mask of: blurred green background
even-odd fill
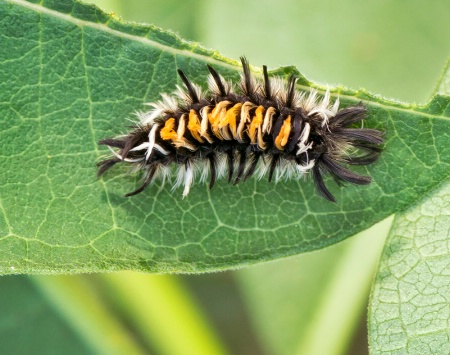
[[[365,318],[368,293],[377,261],[390,224],[388,220],[338,245],[322,251],[239,270],[214,274],[177,276],[122,273],[103,275],[31,277],[12,276],[0,278],[0,354],[154,353],[159,354],[363,354],[368,353]],[[364,88],[374,93],[403,101],[425,103],[431,95],[450,51],[450,4],[449,0],[396,2],[382,0],[374,2],[293,0],[225,1],[214,0],[204,1],[185,0],[145,1],[97,0],[96,4],[108,12],[113,12],[125,20],[150,23],[178,33],[182,37],[202,44],[234,59],[245,54],[252,65],[275,68],[281,65],[294,65],[310,80],[331,85],[341,84],[355,89]]]

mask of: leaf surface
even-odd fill
[[[364,92],[339,88],[335,90],[344,106],[364,101],[368,106],[371,118],[366,124],[386,131],[386,145],[381,160],[368,169],[358,170],[373,177],[374,182],[368,187],[331,187],[339,202],[332,205],[318,196],[310,180],[270,183],[253,179],[237,187],[220,182],[210,192],[205,185],[196,184],[187,199],[181,199],[181,191],[155,185],[136,197],[125,199],[123,194],[135,188],[139,178],[125,174],[125,168],[114,169],[103,179],[97,180],[95,164],[107,151],[97,145],[97,140],[123,133],[135,111],[145,109],[144,103],[158,100],[160,92],[172,92],[177,82],[176,69],[182,68],[194,82],[204,83],[207,73],[206,64],[212,65],[227,78],[237,79],[239,68],[236,63],[154,27],[123,23],[92,6],[73,1],[44,1],[41,6],[25,0],[1,0],[0,5],[0,27],[2,42],[0,53],[0,110],[2,151],[0,169],[0,273],[58,273],[129,269],[157,272],[193,272],[223,269],[291,255],[325,247],[365,229],[389,215],[410,206],[448,177],[450,168],[450,120],[449,97],[436,95],[425,107],[391,102]],[[282,68],[272,73],[283,76],[298,72],[292,68]],[[301,76],[298,89],[316,86]]]
[[[450,319],[450,252],[449,248],[450,230],[450,184],[446,183],[423,203],[397,216],[386,245],[373,290],[370,313],[370,335],[373,354],[403,354],[450,353],[450,328],[448,320]]]

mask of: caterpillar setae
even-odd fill
[[[380,154],[383,134],[380,130],[353,127],[367,117],[367,108],[361,104],[339,110],[339,98],[331,105],[329,90],[320,100],[315,89],[309,93],[296,91],[297,77],[291,76],[286,82],[279,78],[269,78],[267,67],[263,65],[263,83],[256,80],[250,72],[248,60],[241,57],[243,69],[238,90],[234,90],[232,83],[225,80],[209,65],[208,91],[203,92],[199,86],[190,82],[182,70],[177,70],[185,88],[178,87],[174,97],[162,93],[162,100],[151,104],[153,110],[138,114],[139,121],[128,134],[114,138],[101,140],[99,144],[108,146],[113,155],[99,163],[99,176],[117,163],[125,162],[143,173],[143,182],[141,186],[124,196],[131,196],[140,193],[156,178],[165,179],[176,173],[174,189],[184,184],[183,198],[188,194],[197,174],[203,182],[209,178],[209,188],[212,188],[217,179],[226,175],[228,182],[239,183],[254,175],[260,178],[268,174],[268,181],[300,177],[306,173],[312,177],[319,193],[328,200],[335,202],[335,198],[325,185],[323,175],[330,174],[338,184],[345,182],[360,185],[370,184],[371,178],[353,172],[343,165],[367,165],[373,163]],[[177,167],[174,173],[172,165]]]

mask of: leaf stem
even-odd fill
[[[100,280],[104,282],[121,307],[126,316],[149,347],[162,354],[180,354],[184,355],[193,354],[226,354],[225,350],[198,307],[180,282],[177,276],[169,275],[152,275],[128,271],[100,275]]]
[[[106,354],[111,355],[118,354],[144,354],[145,352],[128,331],[121,323],[107,308],[88,281],[82,276],[33,276],[30,279],[37,288],[73,329],[87,346],[91,348],[93,353],[98,354]]]

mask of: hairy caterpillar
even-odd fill
[[[200,173],[200,180],[205,181],[209,177],[209,188],[213,187],[216,179],[226,175],[228,182],[239,183],[254,175],[260,178],[268,174],[268,179],[297,178],[307,173],[311,174],[319,194],[334,203],[335,199],[326,186],[322,177],[329,173],[338,184],[345,182],[361,185],[370,184],[370,177],[357,174],[342,165],[367,165],[373,163],[380,154],[383,134],[380,130],[351,127],[367,118],[367,108],[361,104],[339,110],[339,99],[330,105],[330,94],[328,90],[322,99],[318,99],[317,92],[313,90],[309,93],[296,91],[296,77],[292,76],[286,82],[278,78],[269,79],[267,67],[263,65],[263,82],[258,82],[250,72],[248,60],[241,58],[243,69],[237,92],[231,82],[225,80],[209,65],[208,91],[202,92],[200,87],[190,82],[184,73],[179,68],[178,73],[186,88],[179,88],[173,97],[162,93],[162,100],[151,104],[154,110],[138,114],[140,120],[127,135],[101,140],[99,144],[108,146],[114,156],[99,163],[99,176],[117,163],[124,162],[143,172],[143,184],[125,196],[130,196],[140,193],[156,178],[167,179],[173,172],[172,165],[178,165],[174,188],[184,184],[183,197],[187,196],[196,175]]]

